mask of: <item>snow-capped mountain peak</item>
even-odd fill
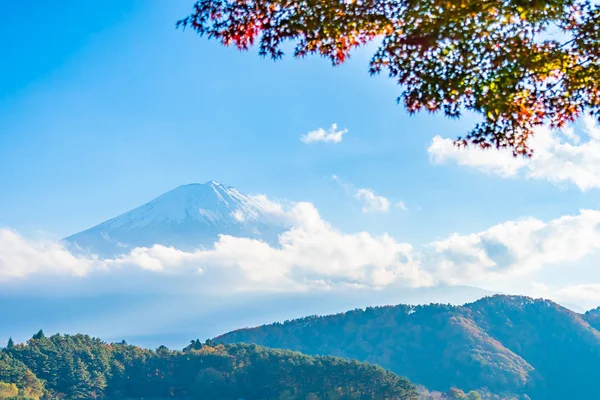
[[[260,205],[249,197],[240,193],[237,189],[219,183],[215,181],[211,181],[204,184],[190,184],[181,186],[164,194],[144,205],[106,222],[106,225],[112,228],[122,228],[127,229],[146,226],[155,223],[164,223],[177,224],[192,220],[202,222],[208,225],[215,225],[220,226],[248,220],[258,220],[262,214]]]
[[[239,192],[236,188],[212,181],[202,184],[189,184],[180,186],[141,206],[87,230],[64,239],[70,245],[102,255],[114,255],[130,248],[142,246],[147,247],[156,244],[169,245],[186,249],[210,246],[222,234],[257,238],[272,241],[282,229],[270,220],[263,206],[255,199]]]

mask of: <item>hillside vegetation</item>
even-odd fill
[[[172,351],[162,346],[155,351],[124,344],[109,344],[85,335],[55,335],[47,338],[41,331],[26,343],[16,345],[11,341],[8,346],[0,351],[0,399],[177,399],[254,400],[287,399],[291,400],[344,399],[378,399],[409,400],[416,399],[415,387],[407,380],[373,365],[331,357],[310,357],[296,352],[266,349],[255,345],[219,345],[194,341],[183,351]]]
[[[433,390],[446,391],[453,387],[468,390],[483,388],[495,393],[514,393],[513,398],[528,396],[535,400],[600,399],[600,386],[596,384],[600,379],[600,333],[586,319],[597,321],[591,316],[580,315],[547,300],[535,300],[527,297],[498,295],[461,306],[437,305],[415,306],[401,305],[361,309],[335,315],[320,317],[315,316],[248,329],[241,329],[216,338],[217,342],[228,343],[241,342],[258,344],[274,348],[291,349],[314,355],[331,355],[360,360],[379,365]]]

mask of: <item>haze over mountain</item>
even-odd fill
[[[136,247],[150,247],[156,244],[175,247],[181,250],[191,250],[208,247],[218,240],[219,235],[227,235],[260,239],[270,243],[276,242],[277,236],[283,229],[281,222],[272,217],[258,197],[247,196],[234,188],[215,181],[210,181],[203,184],[189,184],[178,187],[158,197],[143,205],[79,233],[69,236],[63,240],[72,247],[105,257],[114,256],[125,253]]]
[[[110,276],[95,276],[93,283],[95,288],[103,286],[110,289],[88,293],[83,297],[44,296],[36,288],[34,298],[18,296],[24,289],[21,285],[1,296],[0,305],[11,330],[0,328],[0,333],[6,336],[11,334],[23,340],[30,331],[40,328],[39,321],[43,321],[49,332],[87,332],[113,340],[126,339],[137,344],[154,347],[158,345],[181,346],[192,334],[206,339],[241,326],[255,325],[301,317],[310,314],[330,314],[357,307],[404,303],[413,305],[433,303],[442,303],[458,305],[474,301],[493,292],[467,286],[440,285],[432,287],[406,287],[401,284],[392,284],[384,288],[349,289],[340,287],[324,291],[304,291],[296,293],[249,293],[216,299],[213,294],[204,293],[201,285],[205,276],[186,276],[180,279],[175,275],[147,275],[112,282]],[[212,247],[221,235],[265,240],[274,248],[279,248],[278,234],[289,228],[277,209],[263,196],[248,196],[229,186],[213,181],[202,184],[191,184],[178,187],[141,206],[94,227],[64,239],[71,247],[107,258],[129,253],[135,246],[151,247],[157,244],[175,247],[178,251]],[[155,293],[148,292],[137,293],[128,289],[123,292],[111,288],[127,287],[120,282],[140,280],[144,282],[143,291],[154,286]],[[174,287],[175,294],[161,289]],[[78,287],[90,283],[73,283]],[[191,310],[188,304],[197,304]],[[324,262],[324,270],[330,265]]]
[[[207,265],[201,260],[190,263],[185,273],[171,267],[158,271],[148,270],[138,265],[101,267],[85,276],[61,275],[45,277],[44,281],[22,279],[11,281],[0,294],[0,308],[5,324],[0,324],[0,337],[12,336],[17,340],[25,340],[29,334],[42,326],[49,332],[73,333],[85,332],[112,340],[125,339],[133,343],[153,347],[163,344],[178,347],[184,345],[191,336],[203,338],[213,337],[241,326],[256,325],[314,314],[330,314],[357,307],[402,303],[419,304],[434,302],[463,304],[493,293],[476,287],[445,285],[429,287],[408,287],[401,282],[390,284],[384,288],[336,286],[329,289],[264,291],[259,287],[250,292],[223,291],[215,282],[214,276],[232,270],[227,264],[219,264],[201,274],[195,271]],[[178,187],[141,206],[85,231],[68,237],[65,242],[74,255],[80,252],[96,254],[101,258],[116,259],[131,252],[137,246],[151,247],[157,244],[174,247],[173,253],[200,248],[213,249],[220,235],[264,240],[277,253],[283,246],[278,241],[278,233],[290,231],[289,218],[293,211],[278,208],[276,203],[261,195],[249,196],[232,187],[212,181],[202,184],[191,184]],[[330,249],[321,232],[314,236],[319,245],[315,249],[310,242],[303,254],[334,252],[333,261],[345,265],[352,257],[338,256],[340,249],[355,245],[360,247],[361,241],[347,240],[339,234],[340,242]],[[260,273],[262,268],[280,268],[291,257],[281,258],[277,257],[255,267]],[[332,259],[315,257],[315,267],[326,272],[332,265]],[[233,280],[220,280],[221,284],[231,290]],[[95,258],[83,255],[83,263],[93,263]],[[233,270],[234,278],[245,279],[241,272]],[[70,252],[61,251],[67,261],[72,259]],[[40,259],[53,259],[42,252]],[[377,257],[371,257],[362,262],[366,264]],[[299,271],[299,281],[306,272]],[[332,238],[327,230],[325,238]]]
[[[0,326],[0,347],[10,335],[17,341],[24,341],[35,331],[43,327],[47,333],[71,333],[84,332],[113,341],[125,340],[136,345],[153,348],[163,345],[173,348],[180,348],[187,344],[191,337],[206,339],[245,326],[251,326],[292,319],[314,314],[332,314],[359,307],[404,303],[417,305],[432,302],[450,303],[458,305],[473,301],[491,293],[481,289],[461,286],[457,287],[411,288],[390,287],[384,290],[337,291],[290,293],[248,294],[241,296],[217,297],[201,293],[163,294],[147,294],[111,292],[99,295],[57,295],[6,293],[0,294],[0,313],[3,317],[3,322]]]

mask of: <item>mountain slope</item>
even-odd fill
[[[108,344],[86,335],[54,335],[46,338],[41,331],[25,344],[19,344],[0,350],[0,386],[13,391],[6,397],[0,391],[0,398],[14,398],[16,389],[21,396],[36,400],[43,396],[48,399],[193,399],[227,400],[234,399],[331,399],[416,400],[415,388],[408,380],[378,367],[331,357],[312,357],[288,351],[266,349],[253,345],[217,345],[210,343],[203,344],[196,340],[182,351],[174,351],[161,347],[154,351],[119,343]],[[29,379],[22,379],[25,374],[30,374]]]
[[[484,386],[497,391],[509,388],[515,391],[522,389],[531,380],[529,375],[533,368],[525,361],[488,335],[469,319],[467,310],[446,305],[414,306],[401,306],[369,308],[326,317],[313,317],[251,329],[238,330],[215,339],[220,342],[231,343],[238,342],[255,343],[270,347],[292,349],[309,354],[332,355],[351,358],[377,364],[398,372],[432,389],[445,390],[451,386],[472,389]]]
[[[378,364],[429,388],[443,390],[455,386],[465,389],[488,388],[495,392],[504,391],[527,394],[533,399],[600,398],[600,388],[595,383],[600,377],[600,371],[595,367],[600,361],[600,333],[590,326],[581,316],[550,301],[534,300],[526,297],[497,295],[458,307],[442,305],[419,306],[415,307],[405,305],[371,308],[323,317],[313,317],[231,332],[214,339],[224,343],[243,342],[296,350],[309,354],[342,356]]]
[[[590,310],[588,310],[583,316],[584,319],[593,327],[598,330],[600,330],[600,307]]]
[[[276,241],[278,235],[282,230],[282,226],[270,216],[262,203],[254,198],[244,195],[235,188],[211,181],[204,184],[191,184],[178,187],[139,207],[84,231],[65,238],[64,242],[72,249],[78,249],[105,256],[113,256],[125,253],[136,247],[150,247],[156,244],[176,247],[183,250],[191,250],[212,245],[221,234],[254,238],[260,238],[269,242]]]
[[[472,311],[472,319],[483,329],[498,340],[505,346],[526,359],[543,378],[543,386],[538,387],[536,393],[545,398],[600,398],[600,389],[597,385],[600,375],[597,365],[600,361],[600,333],[586,322],[582,316],[551,301],[545,300],[536,300],[523,296],[495,296],[482,299],[466,306]]]

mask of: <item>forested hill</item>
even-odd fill
[[[380,365],[429,388],[444,391],[453,386],[466,390],[487,388],[494,392],[508,392],[527,395],[536,400],[600,399],[600,333],[587,322],[597,323],[597,312],[580,315],[547,300],[535,300],[527,297],[498,295],[461,306],[437,305],[415,306],[402,305],[371,308],[322,317],[311,317],[232,332],[214,339],[223,343],[246,342],[277,348],[291,349],[314,355],[330,355],[346,357]]]
[[[11,343],[0,351],[0,399],[150,399],[259,400],[282,399],[296,400],[339,399],[378,399],[411,400],[416,398],[415,389],[409,381],[375,366],[331,357],[310,357],[295,352],[265,349],[255,345],[218,345],[193,341],[184,351],[172,351],[163,347],[154,351],[124,344],[108,344],[85,335],[55,335],[47,338],[41,331],[25,344]]]

